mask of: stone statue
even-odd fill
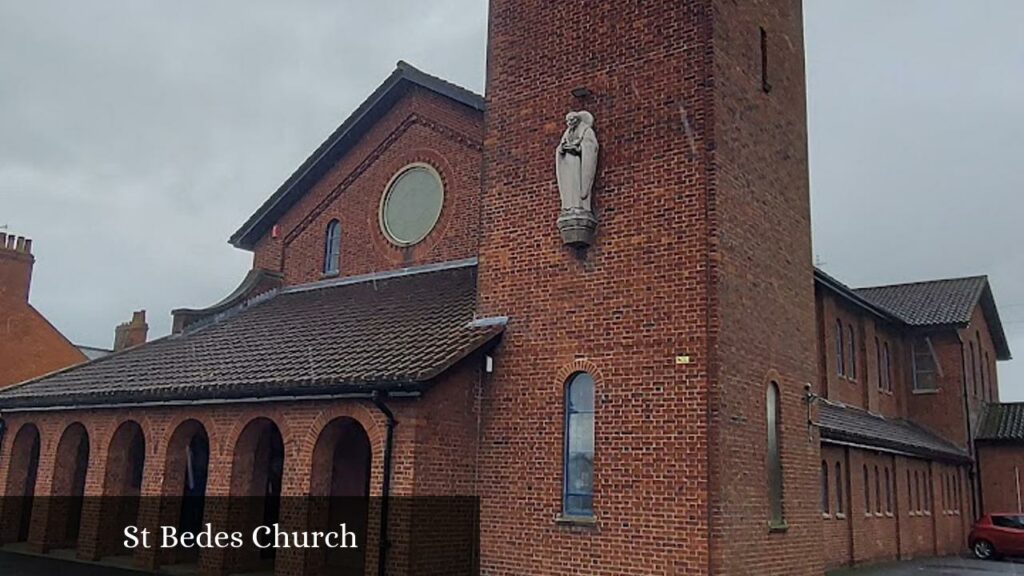
[[[572,112],[566,115],[566,129],[556,150],[555,159],[556,176],[561,200],[561,210],[558,221],[558,226],[564,243],[576,246],[586,246],[591,244],[597,221],[592,209],[592,190],[596,174],[599,145],[593,128],[594,120],[593,115],[586,111]]]

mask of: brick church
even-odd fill
[[[0,452],[0,540],[7,546],[92,560],[123,556],[121,526],[184,525],[195,512],[179,502],[247,495],[266,503],[302,496],[371,496],[378,504],[355,574],[450,574],[456,570],[423,566],[385,511],[388,501],[408,497],[477,497],[478,534],[453,562],[486,575],[815,575],[841,565],[964,552],[969,525],[982,510],[1019,510],[1019,463],[1024,465],[1024,409],[999,403],[995,362],[1011,358],[991,288],[983,276],[853,290],[812,265],[801,1],[739,3],[725,0],[602,2],[490,2],[486,98],[402,63],[229,238],[232,246],[253,252],[253,269],[224,300],[205,309],[175,309],[172,335],[0,391],[4,431]],[[333,560],[317,551],[279,550],[273,558],[214,547],[193,553],[138,548],[129,561],[148,570],[183,563],[203,575],[265,570],[288,575],[329,573]],[[239,522],[224,509],[208,505],[198,513],[205,523]],[[303,515],[278,504],[273,517],[285,526],[302,526]]]

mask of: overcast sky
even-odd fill
[[[33,238],[37,258],[30,301],[76,343],[110,347],[115,324],[128,319],[133,309],[147,309],[153,337],[169,332],[170,308],[212,304],[234,288],[251,265],[251,255],[226,245],[226,238],[391,71],[399,58],[479,92],[483,90],[486,31],[485,0],[282,2],[278,1],[0,0],[0,225]],[[1024,358],[1024,138],[1024,37],[1024,2],[1017,0],[805,0],[815,255],[825,270],[854,286],[978,274],[989,274],[1013,352]],[[999,366],[1003,399],[1024,400],[1024,361]]]

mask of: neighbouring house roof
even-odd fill
[[[860,445],[881,450],[897,452],[921,457],[960,461],[965,461],[970,458],[965,451],[923,428],[905,420],[888,418],[860,409],[823,400],[819,406],[819,423],[823,441],[832,441]]]
[[[83,345],[76,345],[79,351],[83,353],[88,360],[94,360],[110,354],[114,351],[113,350]]]
[[[483,97],[466,89],[421,71],[403,61],[399,61],[393,73],[319,146],[254,214],[230,237],[229,242],[236,247],[251,250],[259,240],[287,210],[291,208],[350,148],[413,87],[419,87],[449,98],[453,101],[478,111],[484,111],[485,102]]]
[[[987,406],[976,436],[976,440],[983,441],[1024,442],[1024,403],[1004,403],[1000,404],[991,404]]]
[[[476,322],[476,260],[465,261],[289,287],[260,296],[233,311],[196,324],[183,332],[0,391],[0,409],[66,407],[127,404],[185,400],[232,399],[362,393],[384,390],[391,392],[420,392],[439,374],[501,334],[504,322]]]
[[[975,306],[981,305],[996,351],[998,360],[1007,360],[1012,358],[987,276],[945,279],[883,286],[859,288],[854,291],[858,296],[893,315],[905,324],[915,327],[965,326],[970,323]]]

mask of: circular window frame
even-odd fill
[[[378,210],[378,221],[380,229],[385,238],[393,245],[404,248],[418,244],[426,239],[435,231],[443,213],[446,197],[446,189],[444,181],[439,170],[429,163],[423,162],[414,162],[404,166],[395,172],[386,185],[380,199]],[[398,238],[389,229],[385,215],[385,208],[394,184],[406,173],[417,168],[425,169],[432,174],[439,184],[441,195],[441,205],[437,215],[427,228],[422,236],[414,240],[409,241]]]

